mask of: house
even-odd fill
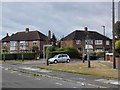
[[[22,32],[18,32],[14,34],[13,33],[10,37],[7,33],[6,37],[5,37],[1,40],[2,42],[2,51],[5,52],[19,52],[32,51],[34,45],[35,46],[36,46],[38,51],[39,51],[40,54],[42,54],[43,50],[43,45],[47,44],[48,37],[40,32],[38,31],[30,31],[29,28],[26,28],[26,30]]]
[[[86,53],[87,51],[88,50],[92,52],[100,52],[106,50],[104,51],[108,51],[112,49],[112,40],[109,38],[95,31],[89,31],[88,32],[87,27],[85,27],[85,30],[76,30],[71,33],[65,37],[61,39],[61,46],[62,48],[69,47],[73,47],[78,49],[78,50],[82,55]]]

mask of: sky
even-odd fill
[[[48,30],[51,30],[55,35],[59,39],[67,35],[76,30],[84,30],[84,27],[88,27],[88,30],[91,31],[96,31],[102,34],[103,34],[103,28],[100,26],[105,26],[106,34],[106,36],[111,38],[112,36],[112,6],[111,2],[3,2],[1,3],[0,4],[0,12],[2,12],[2,14],[0,14],[0,28],[1,32],[0,35],[0,39],[6,36],[6,33],[9,33],[9,35],[13,34],[13,33],[25,31],[25,28],[30,28],[30,32],[31,31],[37,30],[46,35],[48,35]],[[115,11],[116,15],[115,18],[117,22],[118,19],[118,3],[116,3]]]

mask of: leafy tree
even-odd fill
[[[46,51],[49,52],[55,51],[55,47],[54,46],[50,46],[48,47],[47,47]]]
[[[120,21],[117,21],[115,25],[115,31],[117,38],[119,38],[120,40]]]
[[[120,55],[120,40],[117,40],[115,43],[115,48],[117,53]]]
[[[32,51],[35,52],[39,51],[38,50],[38,46],[37,45],[33,45],[32,47]]]
[[[57,40],[55,35],[54,34],[53,32],[52,39],[52,45],[55,46],[56,46]]]

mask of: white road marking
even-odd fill
[[[3,68],[1,65],[0,68]]]
[[[85,83],[81,83],[82,86],[85,86]]]
[[[5,70],[9,70],[9,68],[5,68]]]
[[[17,75],[21,75],[23,74],[19,74]]]
[[[63,85],[60,83],[55,83],[58,85]]]
[[[51,72],[53,71],[42,69],[33,68],[27,67],[19,67],[19,68],[27,70],[35,71],[47,73],[47,72]]]
[[[38,80],[42,80],[40,78],[36,78]]]
[[[89,83],[88,85],[96,88],[96,87],[99,88],[106,88],[108,87],[100,86],[92,84]]]
[[[76,88],[78,87],[74,87],[72,88]]]
[[[83,80],[87,80],[84,78],[79,78],[79,79]]]
[[[15,73],[17,71],[13,71],[10,73]]]
[[[117,80],[113,80],[101,79],[97,79],[94,81],[96,81],[109,84],[120,85],[120,82]]]

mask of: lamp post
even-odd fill
[[[105,40],[103,44],[103,45],[104,57],[104,62],[105,60]],[[100,26],[103,27],[103,33],[105,37],[105,26]]]
[[[115,5],[114,0],[112,0],[112,37],[113,35],[112,45],[113,57],[113,69],[117,68],[116,67],[115,52]]]

